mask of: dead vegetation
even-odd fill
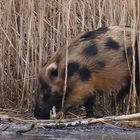
[[[28,117],[28,118],[23,117],[19,116],[14,116],[10,114],[9,115],[1,112],[0,114],[1,122],[3,122],[3,126],[1,126],[1,131],[7,131],[9,128],[11,124],[11,122],[15,124],[22,125],[20,126],[25,125],[29,127],[26,129],[21,127],[20,129],[17,129],[16,134],[19,135],[20,135],[27,132],[32,130],[35,128],[41,128],[45,130],[48,129],[64,128],[69,127],[86,126],[88,126],[98,124],[103,125],[110,126],[117,129],[120,129],[128,131],[133,130],[140,130],[140,113],[138,113],[127,115],[115,116],[111,116],[100,118],[88,118],[86,119],[82,117],[76,118],[65,119],[55,120],[36,120]]]
[[[125,26],[130,26],[132,29],[132,34],[137,32],[139,35],[140,27],[140,0],[83,0],[79,1],[73,0],[32,0],[28,1],[24,0],[1,0],[0,3],[0,92],[1,96],[0,101],[0,107],[5,110],[14,110],[15,112],[19,112],[24,113],[33,111],[35,97],[38,85],[37,76],[39,71],[41,67],[55,51],[61,47],[65,44],[68,44],[70,40],[80,32],[85,31],[93,30],[99,27],[104,26],[118,25]],[[129,113],[136,112],[138,104],[138,100],[135,91],[135,87],[132,93],[123,101],[119,108],[121,109],[116,108],[115,110],[119,115],[120,111]],[[110,104],[107,100],[111,97],[100,97],[100,96],[96,98],[103,103],[96,106],[103,109],[101,110],[107,115],[112,115]],[[140,34],[138,38],[140,41]],[[140,48],[140,42],[139,45]]]

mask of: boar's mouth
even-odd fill
[[[37,106],[36,105],[34,112],[34,117],[37,119],[50,119],[50,112],[42,109]]]
[[[38,98],[37,96],[36,104],[34,112],[34,117],[38,119],[50,119],[50,109],[51,111],[53,106],[57,107],[56,108],[56,111],[59,112],[61,110],[62,96],[58,95],[58,93],[54,92],[56,93],[52,93],[50,87],[44,88],[44,86],[41,90],[41,93],[40,91]]]

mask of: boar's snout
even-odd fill
[[[57,95],[59,94],[55,92],[54,93],[52,92],[50,87],[46,86],[45,87],[41,87],[41,89],[37,98],[34,112],[34,117],[38,119],[50,119],[50,109],[51,111],[53,106],[57,107],[56,110],[58,113],[61,109],[61,107],[62,97]]]
[[[44,108],[44,110],[40,108],[36,105],[34,112],[34,117],[38,119],[50,119],[50,114],[49,110],[45,110]]]

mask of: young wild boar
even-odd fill
[[[132,45],[131,32],[130,28],[123,28],[116,26],[108,27],[100,28],[94,31],[87,32],[77,37],[68,47],[67,73],[67,86],[64,105],[64,112],[73,107],[77,105],[84,105],[87,113],[87,117],[91,117],[93,115],[93,111],[94,95],[98,92],[105,94],[112,92],[114,93],[118,93],[117,98],[117,102],[120,98],[124,98],[129,91],[130,87],[131,79],[130,72],[131,74],[132,56]],[[50,119],[50,111],[54,105],[58,111],[60,111],[64,89],[65,78],[66,62],[66,49],[67,48],[63,47],[54,54],[48,62],[41,70],[39,75],[40,89],[36,105],[34,114],[37,119]]]

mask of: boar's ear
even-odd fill
[[[50,79],[48,80],[54,81],[58,79],[58,67],[55,61],[54,63],[50,64],[47,68],[45,73],[45,77],[46,76]]]

